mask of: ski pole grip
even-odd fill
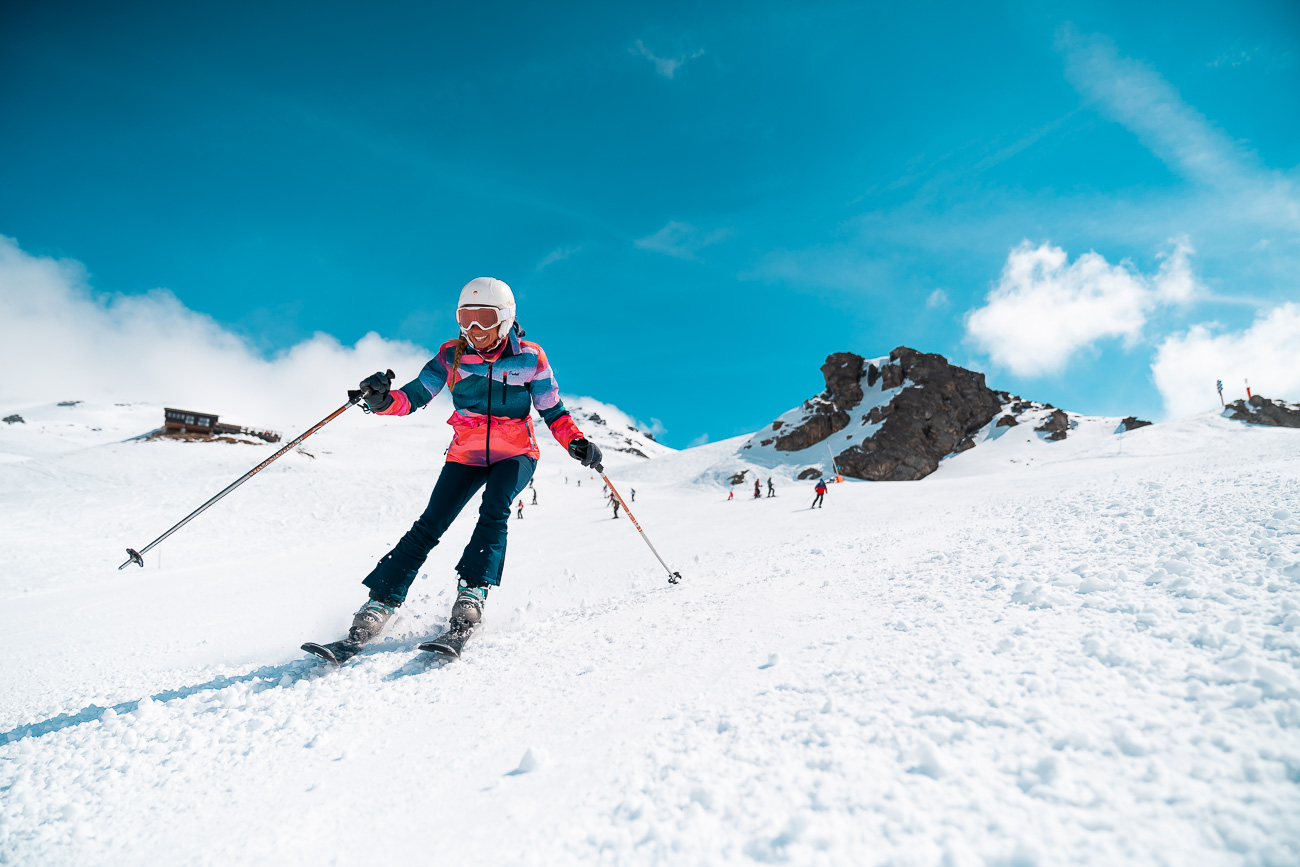
[[[363,399],[370,397],[375,393],[373,389],[367,385],[361,388],[361,395]],[[395,378],[395,374],[392,369],[388,369],[385,374],[391,386],[391,384]]]

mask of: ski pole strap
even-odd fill
[[[669,574],[669,583],[676,584],[680,582],[681,575],[670,568],[659,554],[649,539],[645,532],[612,482],[604,472],[603,466],[597,464],[596,468],[614,496],[621,505],[626,514],[656,558]]]

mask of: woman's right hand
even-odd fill
[[[361,381],[357,390],[352,390],[348,392],[350,400],[360,399],[364,400],[368,408],[374,412],[383,412],[394,402],[390,393],[392,378],[392,370],[386,372],[377,372]]]

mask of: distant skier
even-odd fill
[[[756,478],[754,485],[754,490],[753,499],[761,498],[761,485],[760,480]]]
[[[518,500],[517,509],[517,518],[522,520],[523,516],[524,504],[522,498]]]
[[[619,517],[619,510],[621,505],[617,497],[611,494],[609,498],[613,508],[613,518],[616,519]]]
[[[819,480],[815,488],[815,492],[816,496],[810,509],[815,507],[820,508],[822,507],[823,499],[828,490],[824,480]]]
[[[537,505],[538,499],[537,491],[534,487],[532,493],[533,493],[531,505]]]
[[[727,500],[730,501],[734,499],[734,489],[730,490],[729,489],[729,494]]]
[[[586,468],[601,462],[601,449],[587,440],[560,400],[556,379],[542,346],[523,339],[525,333],[515,320],[516,305],[511,289],[501,280],[477,277],[460,291],[456,314],[461,336],[443,344],[414,380],[394,391],[387,375],[378,372],[361,382],[369,391],[365,401],[372,413],[402,417],[427,405],[446,385],[456,409],[449,420],[455,435],[426,509],[392,550],[383,556],[363,582],[369,589],[369,601],[356,613],[347,640],[329,647],[342,647],[345,659],[377,635],[403,601],[422,564],[458,514],[480,489],[484,490],[476,526],[456,567],[458,594],[452,608],[448,636],[455,640],[454,656],[471,630],[480,622],[489,588],[500,585],[503,570],[510,503],[530,480],[540,455],[530,414],[535,407],[557,441]],[[388,466],[387,459],[378,454],[372,461],[376,480],[402,470]]]
[[[771,498],[775,496],[773,481],[770,476],[767,481],[767,497]]]
[[[635,503],[636,492],[634,488],[633,487],[630,491],[631,501]]]

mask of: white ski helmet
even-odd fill
[[[498,339],[505,338],[514,324],[516,308],[513,292],[505,282],[499,279],[488,277],[477,277],[465,285],[460,292],[457,309],[489,307],[499,309]],[[467,326],[458,321],[463,334],[467,332]]]

